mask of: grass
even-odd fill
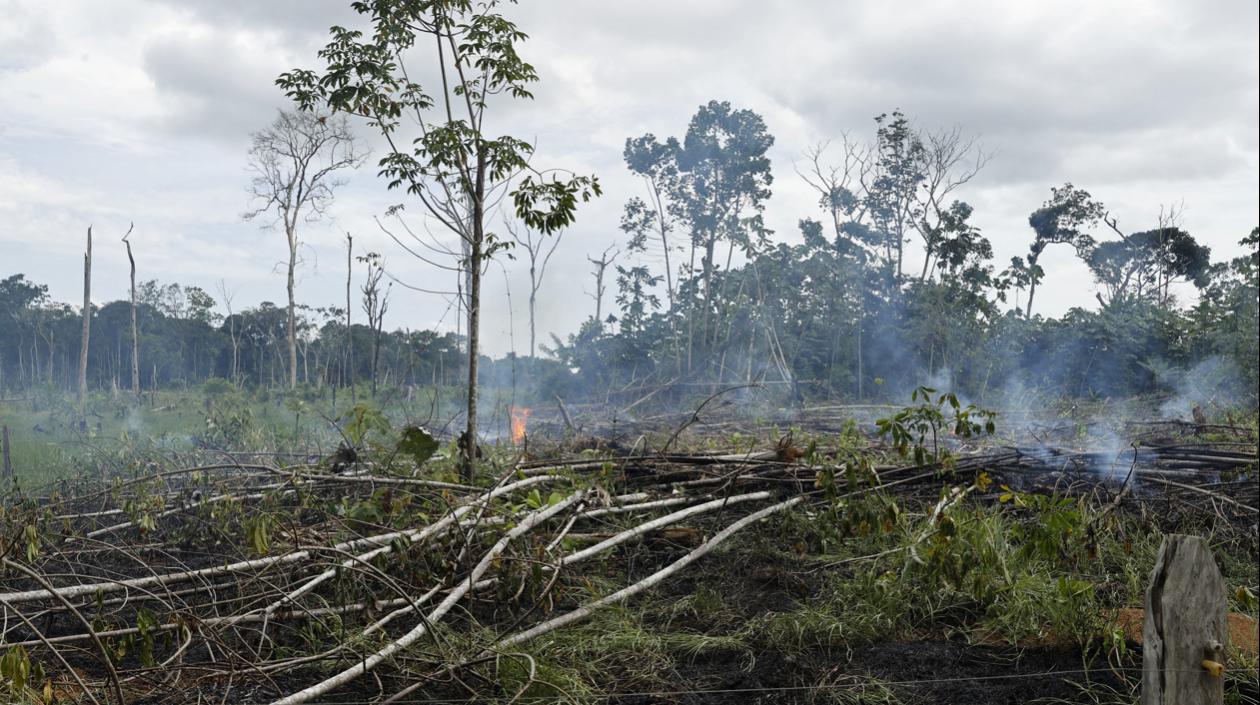
[[[801,512],[776,524],[766,524],[699,566],[680,584],[659,588],[627,605],[617,606],[530,646],[527,652],[571,693],[625,692],[727,687],[738,672],[754,682],[804,689],[809,702],[896,703],[908,696],[883,673],[867,671],[863,656],[869,645],[904,642],[961,641],[985,648],[1009,648],[1016,654],[1038,649],[1079,654],[1066,668],[1090,667],[1108,678],[1084,678],[1066,695],[1046,698],[1042,702],[1133,703],[1132,672],[1124,680],[1112,666],[1135,667],[1141,656],[1113,619],[1118,607],[1140,607],[1163,530],[1139,516],[1113,512],[1093,542],[1084,539],[1096,512],[1082,501],[1021,503],[1013,500],[997,507],[991,502],[962,502],[944,515],[953,529],[923,538],[924,508],[907,505],[891,527],[821,541],[804,533],[825,533],[832,516]],[[1254,547],[1226,545],[1223,532],[1215,536],[1225,580],[1230,587],[1255,584]],[[1227,686],[1235,702],[1249,702],[1238,694],[1256,688],[1255,657],[1238,654]],[[579,603],[608,591],[604,582],[573,578],[565,598]],[[603,576],[624,571],[624,564],[612,559],[597,572]],[[888,501],[879,497],[846,508],[857,513]],[[819,569],[821,564],[877,554],[881,557]],[[1059,526],[1064,532],[1052,542],[1038,527]],[[827,554],[799,552],[799,546],[827,544]],[[1164,527],[1213,535],[1200,525]],[[1255,605],[1235,602],[1233,608],[1255,616]]]
[[[22,399],[0,402],[0,424],[9,427],[12,463],[18,483],[27,489],[97,471],[101,458],[139,448],[154,451],[185,451],[200,445],[261,452],[330,452],[341,439],[332,421],[345,415],[351,407],[350,394],[341,389],[334,404],[330,390],[237,390],[225,385],[208,385],[204,388],[147,392],[139,401],[128,394],[91,394],[82,414],[73,397],[58,390],[35,389]],[[373,402],[366,390],[360,390],[357,401],[380,409],[394,425],[419,421],[439,428],[458,412],[455,390],[440,390],[441,408],[431,408],[430,389],[410,403],[400,394],[386,392]],[[507,403],[501,389],[484,392],[492,420],[505,415],[500,408]]]

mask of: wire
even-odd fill
[[[1138,666],[1115,669],[1076,669],[1030,673],[1001,674],[997,675],[890,681],[872,678],[869,682],[836,683],[796,686],[772,686],[744,688],[692,689],[584,694],[573,698],[577,700],[608,700],[618,698],[675,696],[682,695],[705,695],[819,691],[833,689],[854,689],[874,687],[901,686],[1041,678],[1068,675],[1082,675],[1116,670],[1138,672],[1144,670]],[[430,699],[410,698],[393,702],[399,705],[459,705],[484,702],[484,698],[434,698]],[[557,696],[523,696],[515,699],[514,703],[543,702],[558,702]],[[322,705],[364,705],[364,701],[327,701],[321,701]]]

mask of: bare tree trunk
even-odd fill
[[[602,253],[601,258],[597,260],[588,256],[587,260],[595,266],[592,272],[595,280],[596,290],[594,294],[588,294],[596,301],[595,321],[602,326],[602,301],[605,290],[604,278],[608,267],[616,258],[620,254],[620,250],[615,250],[610,247]]]
[[[1029,292],[1026,310],[1026,317],[1031,318],[1031,311],[1033,302],[1033,298],[1036,290],[1037,282],[1036,278],[1032,278],[1030,282]]]
[[[379,287],[384,271],[377,255],[370,253],[362,259],[367,265],[366,281],[361,290],[364,296],[363,307],[367,316],[369,330],[371,334],[370,374],[371,384],[371,396],[374,400],[377,394],[379,375],[380,345],[383,329],[383,317],[388,308],[389,286],[383,293]]]
[[[603,279],[605,270],[605,263],[601,260],[596,276],[596,292],[595,296],[596,300],[595,321],[602,326],[602,299],[604,291]]]
[[[228,316],[229,332],[232,349],[232,354],[230,378],[233,385],[239,385],[239,340],[237,336],[235,325],[236,321],[232,307],[232,300],[234,295],[227,290],[225,280],[220,280],[220,290]]]
[[[470,484],[475,480],[477,455],[478,365],[482,247],[484,234],[484,212],[486,157],[483,153],[478,155],[476,167],[476,181],[471,220],[473,229],[469,263],[469,283],[468,364],[467,416],[465,434],[464,460],[461,474],[465,482]]]
[[[351,289],[352,267],[352,236],[347,232],[347,269],[346,292],[346,332],[348,383],[351,390],[352,404],[357,403],[357,397],[355,389],[353,354],[353,339],[351,325]]]
[[[85,402],[87,390],[87,372],[90,331],[91,303],[90,299],[91,289],[92,230],[90,225],[87,232],[86,248],[84,259],[84,297],[82,314],[83,318],[78,383],[78,391],[77,400],[81,407]]]
[[[687,342],[686,371],[690,373],[692,366],[694,340],[695,296],[694,291],[690,295],[688,302],[687,329]],[[688,277],[694,277],[694,262],[696,249],[694,236],[692,237],[689,258]],[[680,280],[680,287],[683,285]]]
[[[530,275],[531,287],[529,301],[529,354],[531,359],[536,358],[536,296],[538,285],[534,264],[531,257]]]
[[[287,291],[288,299],[287,322],[287,332],[289,359],[289,386],[291,390],[297,387],[297,354],[295,304],[295,271],[297,251],[297,242],[295,228],[286,223],[286,234],[288,239],[289,255],[287,270]]]
[[[711,284],[714,266],[714,251],[716,243],[716,237],[709,237],[702,259],[702,264],[704,284],[704,307],[701,320],[701,343],[707,348],[710,342],[709,337],[709,315],[712,299],[712,293]]]
[[[477,447],[477,419],[478,397],[477,392],[480,304],[481,266],[482,253],[481,244],[481,226],[478,207],[474,208],[474,241],[471,248],[469,267],[470,282],[468,294],[469,301],[468,312],[468,365],[467,420],[465,434],[464,459],[461,476],[465,483],[471,483],[475,480]]]
[[[864,377],[862,343],[862,333],[864,321],[864,309],[859,316],[857,335],[857,385],[858,399],[861,400],[863,396]]]
[[[671,312],[675,304],[675,296],[672,267],[670,256],[670,246],[668,240],[668,228],[665,210],[661,206],[659,193],[654,184],[652,190],[658,216],[658,221],[664,257],[664,266],[666,279],[669,308]]]
[[[133,225],[129,229],[127,234],[123,237],[130,265],[130,307],[132,346],[131,365],[131,390],[138,397],[140,393],[139,359],[137,315],[137,299],[135,277],[136,269],[131,247],[128,238],[132,231]]]

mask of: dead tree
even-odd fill
[[[139,398],[140,392],[138,329],[137,320],[137,302],[135,277],[136,273],[136,268],[131,246],[128,238],[135,227],[133,222],[122,239],[125,245],[130,266],[130,316],[132,344],[131,367],[131,388],[133,393]]]
[[[353,352],[353,339],[351,325],[351,301],[353,249],[353,240],[351,234],[347,232],[346,237],[347,251],[346,308],[346,350],[347,358],[346,367],[348,375],[348,383],[351,391],[352,403],[357,403],[357,396],[355,388],[355,376]]]
[[[282,111],[268,128],[254,134],[249,156],[249,167],[255,174],[250,186],[253,202],[262,204],[243,216],[248,220],[273,211],[283,228],[287,243],[287,334],[289,353],[289,387],[297,387],[297,360],[295,291],[295,271],[298,259],[298,223],[304,220],[310,222],[320,218],[333,201],[334,190],[344,183],[333,176],[336,171],[359,166],[367,156],[359,151],[346,119],[303,111],[294,113]]]
[[[606,287],[604,279],[607,268],[613,263],[620,254],[620,250],[611,244],[601,255],[599,260],[588,256],[588,260],[593,266],[591,272],[595,282],[595,292],[587,294],[594,299],[596,306],[594,320],[602,327],[602,300]]]
[[[84,258],[84,292],[82,314],[82,331],[79,367],[77,400],[81,408],[85,401],[87,390],[87,374],[91,313],[91,299],[92,229],[90,225],[87,231],[86,248]]]
[[[920,155],[920,171],[923,177],[918,193],[918,222],[913,225],[924,242],[925,256],[920,279],[924,282],[929,278],[934,260],[940,253],[941,238],[950,196],[959,188],[971,181],[991,161],[992,155],[974,137],[964,137],[960,129],[956,127],[938,132],[920,132],[919,138],[924,147]]]
[[[370,253],[359,259],[366,264],[368,269],[365,283],[361,288],[363,295],[363,308],[368,319],[368,323],[372,336],[372,346],[370,363],[371,385],[371,397],[376,398],[377,389],[380,342],[383,332],[383,318],[388,308],[391,283],[382,289],[380,285],[384,273],[379,253]]]
[[[796,173],[819,195],[819,204],[830,218],[834,234],[837,238],[852,241],[852,237],[843,229],[846,222],[862,223],[868,216],[868,203],[865,194],[874,162],[873,147],[859,142],[842,131],[840,147],[842,153],[840,164],[827,163],[827,153],[832,143],[828,141],[821,142],[807,149],[804,154],[808,166],[795,165]]]
[[[564,231],[557,231],[548,248],[545,243],[545,234],[539,233],[528,227],[517,228],[509,222],[507,228],[510,235],[515,242],[526,250],[529,262],[530,291],[529,300],[529,354],[531,359],[536,356],[536,298],[544,277],[546,268],[562,237]]]
[[[240,340],[236,326],[237,321],[232,308],[232,301],[235,294],[227,289],[225,281],[220,280],[219,287],[227,313],[226,321],[228,325],[230,341],[232,348],[231,371],[231,380],[234,385],[239,383],[239,377],[238,373]]]

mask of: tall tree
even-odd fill
[[[627,140],[625,151],[627,165],[634,172],[662,184],[669,213],[691,232],[693,254],[698,251],[701,259],[704,310],[700,322],[701,343],[711,342],[710,311],[714,306],[713,285],[718,244],[728,243],[727,268],[736,245],[750,253],[768,234],[761,216],[773,181],[770,161],[766,154],[774,141],[760,115],[750,110],[733,108],[729,102],[715,100],[701,106],[691,120],[683,141],[671,137],[662,143],[651,134]],[[689,342],[687,355],[690,361],[692,346]],[[658,227],[665,222],[657,216]]]
[[[225,280],[220,279],[219,288],[227,315],[223,322],[224,327],[228,327],[229,339],[231,346],[231,360],[229,372],[229,378],[233,384],[239,384],[239,371],[240,339],[237,329],[237,316],[233,313],[232,303],[236,292],[228,290]]]
[[[351,323],[351,300],[353,239],[351,233],[346,233],[347,253],[346,303],[345,316],[345,326],[348,381],[351,391],[352,403],[357,403],[357,394],[355,386],[355,374],[353,350],[353,331]]]
[[[1029,224],[1035,233],[1027,259],[1018,263],[1022,266],[1020,275],[1027,279],[1029,288],[1026,315],[1030,317],[1036,289],[1044,274],[1039,265],[1040,257],[1048,245],[1058,243],[1071,245],[1080,253],[1087,252],[1094,242],[1087,230],[1098,222],[1106,213],[1105,207],[1093,199],[1089,192],[1075,187],[1070,182],[1061,187],[1052,187],[1051,198],[1029,216]]]
[[[254,174],[251,184],[251,194],[256,207],[244,215],[247,220],[273,211],[283,229],[287,244],[287,335],[289,354],[288,384],[292,389],[297,383],[297,361],[295,279],[299,244],[298,223],[318,220],[333,201],[335,189],[343,183],[334,176],[337,171],[360,166],[366,157],[358,147],[346,118],[303,111],[293,112],[281,111],[270,127],[253,134],[249,157],[249,168]]]
[[[381,283],[384,273],[380,255],[374,252],[358,258],[367,265],[367,274],[362,288],[363,298],[363,307],[372,337],[372,346],[370,362],[371,392],[372,399],[376,397],[377,390],[381,340],[383,332],[383,318],[388,309],[390,292],[393,282],[382,288]]]
[[[1210,270],[1210,249],[1200,244],[1187,232],[1178,227],[1160,227],[1155,229],[1130,234],[1119,240],[1092,243],[1082,256],[1097,281],[1104,288],[1098,299],[1105,305],[1127,299],[1145,299],[1163,307],[1168,305],[1171,297],[1169,289],[1175,281],[1191,281],[1200,289],[1208,285]]]
[[[869,228],[859,227],[867,218],[870,201],[866,196],[875,162],[873,147],[853,138],[847,133],[841,133],[841,163],[830,163],[827,157],[832,141],[822,142],[808,148],[803,155],[809,164],[796,167],[797,174],[819,195],[819,206],[828,214],[836,242],[845,242],[849,248],[861,248],[870,254],[870,247],[875,243]]]
[[[122,239],[125,245],[130,266],[130,308],[131,330],[131,390],[134,395],[139,396],[141,392],[139,370],[139,341],[137,319],[136,279],[135,281],[136,267],[129,237],[135,227],[133,223]]]
[[[531,99],[529,86],[539,79],[534,67],[523,60],[516,49],[527,36],[498,11],[498,0],[374,0],[351,3],[352,8],[371,22],[372,33],[333,26],[330,41],[318,54],[324,63],[323,71],[295,70],[282,74],[276,82],[304,109],[330,108],[363,117],[388,143],[388,152],[379,162],[390,188],[403,187],[419,200],[427,214],[459,238],[466,253],[468,336],[468,382],[463,474],[468,481],[475,475],[481,278],[487,261],[504,244],[486,228],[489,208],[503,194],[511,196],[518,218],[534,229],[548,234],[572,223],[578,203],[601,193],[595,177],[534,169],[530,164],[534,146],[509,134],[490,138],[485,122],[490,105],[502,106],[505,99]],[[432,76],[437,90],[429,89],[411,79],[419,75]],[[409,141],[402,132],[404,115],[413,133]],[[419,73],[406,68],[420,62]]]
[[[912,127],[906,116],[899,111],[894,111],[891,116],[883,114],[874,118],[878,126],[874,152],[875,160],[866,194],[867,208],[884,244],[884,264],[888,272],[890,281],[899,281],[903,273],[904,249],[908,234],[923,215],[923,207],[919,199],[920,188],[926,175],[927,156],[922,137]]]
[[[649,200],[633,197],[625,205],[620,228],[631,237],[629,251],[647,251],[650,237],[659,237],[669,306],[673,309],[675,296],[674,277],[670,256],[674,246],[669,237],[674,225],[667,204],[666,188],[677,175],[675,162],[668,156],[669,144],[658,143],[654,135],[649,134],[639,138],[627,139],[623,153],[628,169],[644,178]]]
[[[923,146],[921,157],[923,180],[918,192],[918,219],[914,226],[924,243],[924,259],[920,280],[927,280],[944,243],[950,236],[950,227],[957,224],[958,201],[950,201],[954,192],[975,178],[992,157],[975,138],[964,136],[959,127],[939,131],[920,133],[920,141]]]

